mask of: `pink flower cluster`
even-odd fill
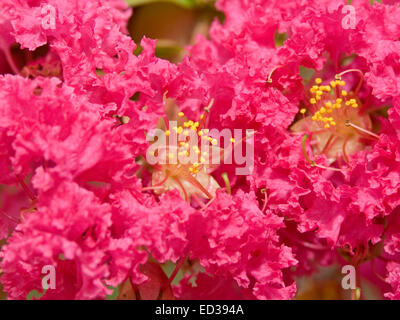
[[[143,37],[141,54],[134,55],[136,46],[125,30],[132,10],[121,0],[62,1],[58,0],[1,1],[0,6],[0,236],[4,241],[0,254],[1,284],[9,299],[25,299],[34,290],[43,293],[41,299],[105,299],[116,287],[137,299],[292,299],[297,295],[296,277],[316,272],[318,267],[334,264],[355,266],[357,274],[373,283],[387,299],[400,299],[400,41],[400,9],[395,0],[371,5],[369,1],[351,1],[356,14],[355,26],[343,27],[345,1],[322,0],[219,0],[215,6],[226,15],[224,22],[213,21],[209,39],[199,36],[181,63],[176,65],[154,56],[155,41]],[[147,134],[160,126],[160,119],[178,119],[177,111],[192,119],[202,119],[206,111],[208,129],[255,129],[254,168],[249,176],[235,176],[235,165],[223,164],[206,173],[213,198],[204,199],[181,197],[208,186],[180,168],[171,173],[176,188],[164,188],[165,181],[154,185],[154,173],[164,169],[146,164]],[[54,266],[56,273],[56,288],[42,291],[42,268],[47,265]],[[48,28],[42,23],[49,11],[42,8],[54,8],[55,28]],[[177,267],[168,277],[163,270],[172,262]],[[179,283],[174,282],[177,270],[181,274]],[[285,37],[283,44],[277,44],[277,36]]]

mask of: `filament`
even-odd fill
[[[36,200],[36,196],[33,194],[29,188],[25,183],[21,176],[22,175],[16,174],[16,177],[20,185],[29,198],[33,201]]]
[[[312,168],[313,167],[317,167],[323,169],[343,172],[347,170],[349,169],[342,169],[330,167],[323,166],[316,163],[315,160],[311,160],[309,156],[308,155],[306,148],[306,143],[309,137],[308,133],[303,136],[302,143],[302,150],[305,158]]]
[[[185,200],[187,202],[189,202],[188,196],[186,191],[180,180],[177,178],[175,178],[176,181],[181,188],[184,194]]]
[[[200,122],[199,129],[202,129],[206,127],[207,125],[206,121],[208,122],[209,119],[208,116],[213,105],[215,100],[212,98],[209,103],[204,109],[204,113],[202,114]]]
[[[349,159],[346,152],[346,146],[349,139],[347,138],[346,138],[343,144],[342,149],[343,153],[343,157],[346,163],[350,162],[349,161]]]
[[[141,189],[142,193],[143,191],[158,190],[166,190],[166,187],[164,186],[153,186],[151,187],[146,187]]]
[[[305,134],[302,139],[302,150],[305,158],[309,164],[311,164],[314,162],[309,158],[306,148],[306,143],[309,137],[309,135],[307,134]]]
[[[379,136],[371,132],[356,125],[350,122],[350,120],[346,120],[345,124],[346,126],[350,126],[354,128],[359,131],[369,135],[377,139],[379,139]]]
[[[5,216],[5,217],[18,224],[20,221],[17,219],[9,215],[5,212],[2,210],[0,210],[0,213]]]
[[[281,230],[281,232],[284,236],[288,238],[292,241],[308,249],[319,251],[321,251],[332,250],[328,247],[326,247],[317,244],[304,241],[301,240],[296,237],[285,231]]]
[[[360,75],[360,80],[355,90],[354,94],[357,96],[358,93],[364,80],[364,73],[359,69],[349,69],[347,70],[335,75],[335,78],[338,80],[340,80],[342,75],[352,72],[358,72]]]
[[[264,187],[262,190],[261,188],[261,193],[264,194],[265,194],[264,203],[262,209],[260,210],[264,213],[266,209],[268,201],[268,196],[267,191]]]
[[[371,262],[371,268],[373,272],[377,277],[378,278],[384,282],[386,283],[385,278],[380,275],[376,270],[375,265],[375,259],[372,259]]]
[[[226,186],[226,190],[228,194],[231,194],[231,187],[229,178],[227,173],[225,172],[223,173],[221,174],[223,175],[221,175],[224,181]]]
[[[171,285],[177,274],[181,268],[183,264],[186,259],[186,257],[182,258],[180,258],[175,267],[173,272],[168,279],[168,280],[164,288],[163,287],[163,291],[169,287]]]
[[[12,56],[11,56],[9,48],[7,48],[7,46],[2,40],[0,43],[0,49],[2,49],[4,53],[6,59],[8,63],[15,75],[19,74],[19,70],[14,61]]]
[[[268,75],[266,82],[268,83],[272,83],[273,82],[272,79],[272,75],[277,69],[285,67],[286,66],[279,65],[277,66],[276,66],[272,69]]]

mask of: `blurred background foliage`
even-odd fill
[[[207,37],[209,28],[213,20],[216,18],[222,22],[224,19],[224,15],[216,10],[214,4],[215,0],[165,0],[161,1],[147,0],[126,0],[128,4],[133,7],[133,13],[128,25],[128,29],[131,36],[138,46],[143,36],[145,36],[153,39],[157,39],[156,56],[176,63],[180,61],[185,54],[185,46],[189,45],[194,43],[197,34],[201,34]]]

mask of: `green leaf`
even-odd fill
[[[282,46],[285,41],[286,41],[288,37],[287,33],[282,33],[280,34],[276,29],[274,36],[274,38],[275,46],[278,47]]]
[[[314,76],[315,74],[315,70],[301,65],[300,67],[299,65],[299,71],[300,75],[303,79],[305,83],[306,83],[311,80]]]
[[[170,3],[186,8],[193,8],[196,4],[197,1],[195,0],[125,0],[129,5],[133,7],[159,2],[165,2]]]
[[[106,300],[117,300],[119,293],[119,289],[118,285],[117,287],[108,286],[107,288],[114,291],[113,292],[111,295],[107,295]]]
[[[47,290],[44,289],[42,293],[40,293],[36,290],[31,290],[33,291],[29,292],[26,299],[29,300],[33,300],[33,297],[37,298],[38,299],[39,299],[45,294]]]

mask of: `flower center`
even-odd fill
[[[309,89],[310,95],[307,107],[300,110],[302,117],[299,121],[295,122],[290,129],[294,132],[307,132],[311,139],[311,144],[314,154],[325,154],[331,163],[342,158],[345,162],[349,161],[348,156],[364,149],[370,140],[380,138],[371,131],[372,125],[370,117],[363,109],[361,100],[358,97],[358,92],[364,79],[361,70],[351,69],[335,76],[336,79],[324,84],[322,78],[315,78],[315,84]],[[360,81],[355,91],[349,92],[345,90],[346,82],[341,79],[342,75],[349,72],[359,72],[362,76]]]
[[[216,156],[222,159],[225,150],[217,146],[217,140],[209,136],[209,129],[205,128],[207,124],[207,117],[213,102],[213,100],[201,116],[199,121],[187,120],[183,112],[178,112],[174,120],[177,125],[173,126],[169,129],[170,121],[167,125],[163,119],[161,127],[165,137],[165,142],[161,143],[155,148],[149,147],[148,151],[151,155],[155,155],[159,159],[165,159],[165,162],[156,163],[152,165],[152,186],[142,189],[143,191],[148,190],[154,190],[155,193],[159,194],[171,189],[176,189],[180,191],[181,197],[190,203],[192,198],[203,207],[204,205],[197,199],[214,199],[216,190],[220,188],[216,180],[211,176],[213,162],[212,158]]]

